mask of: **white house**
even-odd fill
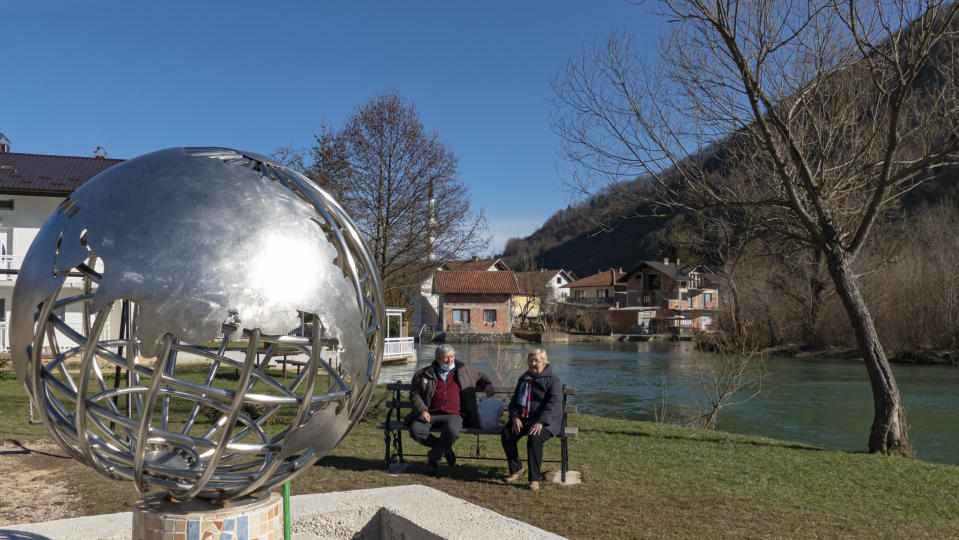
[[[6,351],[9,346],[8,326],[10,315],[12,293],[16,282],[16,272],[39,229],[62,201],[74,190],[100,172],[122,161],[103,157],[82,157],[13,153],[6,138],[0,135],[0,350]],[[82,280],[70,277],[65,283],[64,292],[81,293]],[[68,311],[63,314],[66,322],[71,325],[79,324],[81,313]]]

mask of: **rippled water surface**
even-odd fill
[[[798,441],[833,449],[865,451],[872,418],[872,395],[864,366],[858,360],[773,358],[767,359],[768,375],[763,393],[748,403],[723,410],[719,418],[719,430]],[[586,344],[545,344],[551,364],[564,383],[582,390],[582,394],[571,399],[581,412],[637,420],[653,420],[665,414],[668,419],[695,414],[703,394],[699,384],[699,366],[712,360],[713,356],[694,350],[689,343],[594,343]],[[922,460],[959,465],[959,367],[897,365],[892,366],[905,404],[912,443]],[[525,365],[525,353],[533,347],[528,345],[455,344],[458,358],[493,376],[497,384],[512,385]],[[425,344],[418,347],[419,359],[416,366],[409,364],[383,367],[379,381],[410,379],[415,369],[432,361],[435,344]]]

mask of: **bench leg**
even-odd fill
[[[391,463],[391,430],[387,429],[384,429],[385,454],[384,459],[384,464],[386,472],[389,472],[389,467]]]
[[[402,430],[384,430],[385,446],[386,447],[384,461],[386,471],[390,472],[390,466],[395,463],[405,463],[405,459],[402,444]]]
[[[566,480],[567,472],[569,468],[568,463],[568,448],[567,443],[568,439],[564,436],[561,440],[561,482],[565,484]]]

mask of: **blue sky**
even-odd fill
[[[571,199],[556,171],[558,141],[548,126],[550,81],[569,57],[614,28],[633,27],[652,42],[661,25],[644,10],[620,0],[572,1],[536,1],[504,2],[251,2],[22,1],[5,3],[0,80],[0,128],[16,152],[89,156],[101,144],[112,158],[128,158],[170,146],[222,146],[269,154],[279,146],[308,147],[323,123],[339,127],[355,108],[379,93],[397,90],[406,101],[414,103],[426,128],[435,131],[460,159],[460,175],[471,189],[473,207],[485,209],[493,239],[489,252],[499,252],[508,237],[528,235]]]

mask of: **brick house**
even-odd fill
[[[419,289],[410,300],[413,310],[411,325],[411,332],[417,334],[426,327],[432,331],[441,331],[442,316],[439,296],[436,290],[435,273],[445,271],[484,271],[493,272],[497,271],[510,272],[508,266],[500,259],[484,259],[474,258],[470,260],[438,262],[434,263],[433,272],[420,285]]]
[[[621,268],[606,270],[563,285],[559,288],[569,290],[569,294],[565,301],[569,303],[605,306],[614,306],[618,300],[617,292],[621,298],[625,290],[625,284],[618,282],[625,274]]]
[[[611,313],[614,332],[640,331],[651,333],[668,333],[687,336],[699,331],[713,330],[714,317],[720,308],[719,279],[705,266],[696,264],[684,265],[677,259],[674,263],[668,258],[661,261],[643,261],[634,269],[617,279],[617,284],[621,286],[625,302]]]
[[[512,296],[520,293],[514,272],[504,271],[437,271],[434,275],[434,291],[438,297],[441,330],[447,333],[509,333],[512,327]]]

